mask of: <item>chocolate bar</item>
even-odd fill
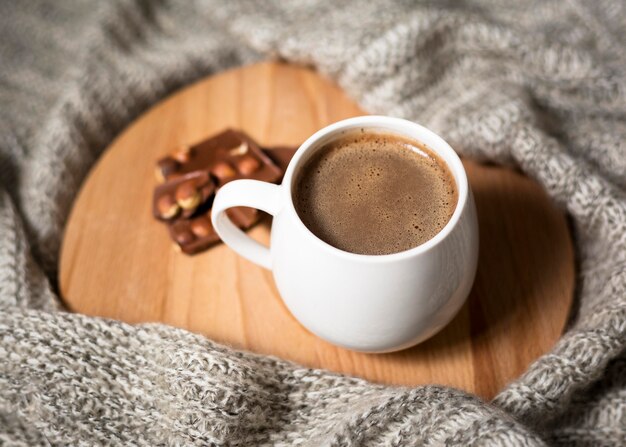
[[[261,149],[257,143],[244,133],[230,129],[192,146],[183,145],[157,162],[156,175],[161,184],[156,187],[153,200],[153,213],[156,218],[167,222],[170,236],[186,254],[195,254],[205,250],[220,240],[210,221],[212,203],[217,189],[230,181],[244,178],[276,183],[280,182],[296,148],[284,146]],[[260,212],[255,209],[243,207],[228,209],[227,214],[236,226],[244,230],[253,226],[260,219]]]
[[[252,139],[243,133],[229,129],[219,134],[193,146],[183,146],[179,148],[170,155],[159,160],[157,164],[157,178],[161,181],[166,181],[184,174],[200,170],[208,171],[215,179],[219,188],[228,182],[237,179],[254,179],[269,182],[276,182],[282,175],[282,171],[259,147]]]
[[[198,171],[182,175],[156,187],[153,196],[153,214],[155,218],[166,221],[182,217],[184,218],[192,216],[198,208],[209,200],[213,195],[215,191],[215,185],[212,179],[208,173],[204,171]]]
[[[220,241],[220,239],[211,223],[211,208],[204,207],[205,209],[201,210],[194,216],[188,219],[178,219],[168,224],[171,239],[176,242],[183,252],[190,255],[196,254],[205,250]],[[258,221],[259,215],[258,210],[250,208],[238,207],[227,210],[226,213],[234,224],[240,228],[245,230],[252,226]]]

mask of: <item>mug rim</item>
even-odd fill
[[[409,258],[427,252],[446,239],[453,229],[459,222],[469,196],[469,185],[466,172],[456,151],[441,137],[429,129],[412,121],[394,117],[375,115],[366,115],[346,119],[336,122],[320,129],[303,142],[294,155],[287,168],[281,186],[286,195],[289,212],[294,214],[301,229],[307,233],[324,249],[336,255],[365,262],[387,262]],[[293,202],[292,189],[294,173],[302,161],[304,154],[316,146],[318,142],[328,135],[360,127],[389,130],[418,141],[436,154],[450,170],[454,178],[458,191],[456,208],[448,222],[437,234],[427,241],[410,249],[394,253],[381,255],[373,255],[354,253],[340,249],[322,240],[309,229],[302,221],[296,210]],[[436,141],[437,147],[425,143],[416,134],[428,135],[430,140]],[[413,134],[400,129],[408,126],[414,130]]]

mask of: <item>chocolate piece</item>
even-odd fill
[[[209,236],[213,232],[213,228],[209,216],[204,215],[190,221],[190,227],[191,231],[197,238],[203,238]]]
[[[155,172],[157,180],[161,183],[165,182],[166,178],[170,177],[178,171],[179,164],[176,160],[170,157],[167,157],[162,159],[157,162],[157,166]]]
[[[198,207],[208,201],[213,195],[215,191],[215,186],[213,181],[207,172],[198,171],[193,173],[189,173],[169,181],[156,187],[153,197],[153,214],[157,219],[164,220],[170,220],[178,216],[187,217],[192,216]]]
[[[172,195],[168,194],[164,194],[156,199],[155,210],[157,217],[167,220],[174,218],[180,211],[180,207]]]
[[[198,189],[199,185],[193,180],[183,180],[178,186],[175,191],[175,197],[176,201],[181,208],[185,210],[193,210],[197,208],[201,201],[201,195]]]
[[[248,229],[258,222],[260,218],[260,213],[257,209],[245,207],[236,207],[227,210],[226,212],[230,219],[238,226],[243,229]]]
[[[174,241],[179,244],[181,248],[187,245],[192,243],[195,239],[195,237],[189,226],[189,221],[182,219],[174,222],[170,227],[170,233]]]
[[[169,223],[169,228],[170,236],[178,245],[185,254],[192,255],[201,252],[221,241],[213,227],[211,221],[211,210],[203,209],[201,213],[189,218],[181,218]],[[229,217],[235,225],[244,230],[250,228],[258,221],[260,213],[255,209],[249,208],[240,207],[230,209],[226,211]]]
[[[162,184],[155,189],[153,204],[153,213],[158,219],[167,221],[170,235],[185,254],[195,254],[203,251],[220,241],[212,226],[210,219],[212,200],[215,190],[232,180],[245,178],[277,183],[281,180],[285,170],[297,148],[285,146],[261,149],[251,138],[244,133],[232,130],[227,130],[193,146],[182,146],[157,162],[157,178]],[[241,229],[247,229],[256,224],[260,217],[259,210],[243,207],[237,207],[226,211],[231,220]]]
[[[243,133],[229,129],[202,142],[192,146],[180,148],[171,155],[160,160],[157,165],[161,172],[162,177],[168,180],[175,174],[183,174],[200,170],[208,171],[214,176],[218,187],[232,180],[244,178],[253,179],[269,182],[275,182],[282,176],[283,172],[259,147],[250,137]],[[176,169],[171,170],[171,161],[178,162]]]
[[[274,147],[264,147],[263,150],[266,155],[284,172],[285,172],[290,162],[298,148],[297,147],[283,146],[278,146]]]

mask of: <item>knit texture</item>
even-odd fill
[[[395,445],[548,445],[581,446],[626,445],[626,31],[626,3],[611,0],[511,2],[315,1],[150,1],[0,2],[0,445]],[[133,118],[170,92],[211,73],[270,57],[311,65],[334,79],[369,112],[405,117],[421,123],[444,136],[463,156],[516,166],[538,181],[571,218],[578,260],[575,316],[557,345],[488,403],[456,390],[435,386],[389,387],[222,347],[200,336],[159,324],[131,325],[64,312],[54,290],[62,230],[79,185],[103,149]]]

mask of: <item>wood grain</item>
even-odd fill
[[[470,298],[455,319],[438,335],[418,346],[398,353],[376,355],[356,353],[335,347],[305,331],[286,310],[278,295],[270,273],[237,256],[223,244],[191,258],[174,250],[164,226],[151,218],[150,205],[155,160],[180,144],[197,142],[227,127],[242,128],[265,145],[298,144],[324,125],[364,113],[332,83],[307,69],[273,63],[264,63],[214,76],[191,86],[160,103],[130,126],[106,151],[85,182],[72,210],[62,247],[60,281],[62,295],[71,310],[90,315],[108,317],[131,323],[161,322],[204,334],[212,339],[239,348],[274,355],[309,366],[318,367],[360,376],[378,382],[411,385],[434,383],[454,386],[489,398],[554,344],[564,327],[572,299],[574,278],[572,245],[564,216],[553,207],[537,183],[510,169],[464,161],[476,199],[481,237],[478,273]],[[249,232],[260,241],[268,242],[270,221],[265,221]]]

